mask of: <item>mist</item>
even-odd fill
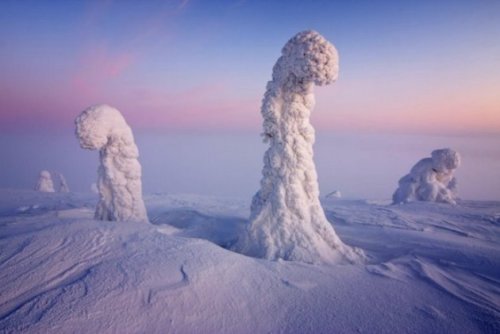
[[[372,134],[332,134],[318,131],[314,150],[321,194],[325,195],[334,190],[340,190],[344,198],[389,199],[396,188],[398,180],[420,159],[429,155],[433,149],[448,147],[456,150],[462,155],[462,165],[455,171],[459,182],[459,196],[464,199],[485,200],[500,200],[500,136],[436,136]],[[262,141],[258,133],[222,134],[179,133],[175,134],[136,132],[135,136],[140,155],[139,159],[143,169],[143,193],[169,193],[173,194],[190,193],[221,196],[250,198],[258,190],[261,176],[263,154],[267,146]],[[63,173],[72,191],[90,192],[91,184],[97,180],[98,153],[82,150],[72,133],[62,134],[0,134],[0,187],[33,189],[40,171],[44,169]]]

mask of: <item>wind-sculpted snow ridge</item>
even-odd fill
[[[39,175],[39,177],[36,185],[35,186],[35,190],[41,192],[55,192],[53,183],[52,178],[50,172],[46,170],[42,170]]]
[[[363,261],[362,251],[347,246],[339,239],[330,223],[326,219],[319,200],[319,190],[312,148],[315,138],[314,130],[309,121],[311,111],[315,103],[313,92],[314,85],[326,85],[336,80],[338,72],[338,56],[334,46],[318,33],[314,31],[305,31],[298,34],[288,41],[282,50],[282,55],[274,66],[272,80],[268,83],[261,109],[263,120],[264,140],[270,143],[270,148],[265,152],[261,184],[261,188],[255,195],[252,202],[249,227],[234,246],[235,250],[251,256],[272,259],[281,259],[311,263],[354,263]]]
[[[120,221],[148,221],[145,207],[142,197],[141,166],[138,160],[139,153],[133,137],[132,131],[119,111],[107,105],[96,105],[85,110],[76,118],[76,134],[83,149],[99,150],[100,162],[97,185],[100,197],[94,217],[99,220]]]
[[[440,149],[432,151],[430,158],[425,158],[421,160],[411,169],[410,173],[406,175],[399,180],[399,186],[393,195],[393,204],[405,203],[413,201],[426,201],[456,204],[456,200],[458,199],[457,180],[454,176],[454,172],[460,165],[460,155],[455,151],[451,149]]]

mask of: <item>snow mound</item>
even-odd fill
[[[405,203],[413,201],[423,201],[440,202],[452,204],[456,204],[456,200],[458,199],[457,180],[454,176],[454,172],[460,165],[460,155],[455,151],[451,149],[440,149],[432,151],[430,158],[425,158],[421,160],[411,169],[410,173],[406,175],[399,180],[399,186],[393,195],[393,204]]]
[[[315,165],[313,159],[314,130],[309,121],[310,115],[315,103],[313,91],[314,85],[326,85],[337,79],[338,67],[338,56],[334,46],[318,33],[314,31],[304,31],[291,38],[282,49],[282,54],[273,68],[272,80],[268,83],[261,109],[263,119],[264,139],[271,144],[264,157],[264,164],[260,189],[253,198],[251,207],[250,224],[234,246],[235,250],[251,256],[276,260],[280,259],[310,263],[354,263],[363,261],[362,251],[346,246],[338,237],[325,216],[319,200],[319,190]]]
[[[139,153],[131,130],[120,112],[116,109],[107,105],[96,105],[85,110],[75,119],[76,129],[76,135],[83,149],[99,150],[100,162],[97,185],[100,199],[97,205],[95,216],[97,220],[122,221],[148,221],[146,211],[142,197],[141,166],[138,160]]]
[[[46,170],[42,170],[39,175],[39,177],[36,185],[35,186],[35,190],[41,192],[55,192],[55,191],[52,179],[50,172]]]

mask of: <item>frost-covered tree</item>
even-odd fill
[[[431,157],[422,159],[411,169],[410,173],[406,175],[399,180],[399,186],[393,195],[393,204],[405,203],[413,201],[424,201],[439,202],[455,204],[458,197],[457,182],[453,172],[460,166],[460,155],[455,151],[451,149],[438,149],[431,152]]]
[[[35,190],[41,192],[55,192],[53,183],[52,178],[50,172],[46,170],[42,170],[39,174],[39,177],[36,185],[35,186]]]
[[[314,85],[326,85],[336,80],[338,71],[338,56],[334,46],[318,33],[314,31],[305,31],[298,34],[288,41],[282,50],[282,54],[273,68],[272,80],[268,82],[261,109],[263,120],[263,138],[271,145],[264,155],[264,165],[262,173],[261,187],[252,200],[250,222],[247,229],[234,246],[235,250],[252,256],[270,259],[281,259],[311,263],[354,263],[362,260],[363,253],[344,244],[337,236],[332,226],[326,218],[319,200],[319,189],[313,156],[314,130],[309,121],[311,111],[315,103],[313,92]]]
[[[131,129],[119,111],[107,105],[99,105],[88,108],[76,118],[76,134],[83,149],[99,150],[100,162],[97,185],[99,192],[99,200],[94,217],[99,220],[120,221],[148,221],[145,207],[142,197],[141,166],[138,160],[138,150]]]
[[[70,191],[66,180],[62,173],[57,173],[59,181],[59,192],[61,192],[66,193]]]

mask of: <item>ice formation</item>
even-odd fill
[[[316,31],[304,31],[291,38],[282,50],[282,54],[273,68],[272,80],[268,82],[261,109],[263,120],[263,138],[271,145],[265,153],[260,190],[253,197],[251,208],[250,224],[245,232],[234,245],[234,249],[247,255],[271,259],[280,259],[313,263],[354,263],[362,260],[363,253],[342,243],[326,218],[319,200],[319,189],[313,156],[314,130],[309,121],[310,114],[315,104],[313,89],[314,85],[326,85],[336,80],[338,71],[338,56],[335,47]]]
[[[405,203],[413,201],[429,201],[455,204],[458,197],[457,184],[457,180],[453,174],[460,164],[460,155],[455,151],[451,149],[440,149],[432,151],[430,158],[425,158],[421,160],[411,169],[410,173],[406,175],[399,180],[399,186],[393,195],[393,204]]]
[[[96,105],[85,110],[76,118],[76,134],[83,149],[99,150],[100,162],[97,185],[99,192],[99,200],[94,217],[99,220],[120,221],[148,221],[145,207],[142,197],[141,166],[138,160],[138,150],[131,130],[120,112],[116,109],[107,105]]]
[[[35,190],[41,192],[55,192],[53,183],[52,178],[50,172],[46,170],[42,170],[39,175],[39,177],[37,183],[35,187]]]
[[[57,173],[59,181],[59,192],[63,192],[65,193],[69,192],[69,187],[67,183],[65,178],[62,173]]]

